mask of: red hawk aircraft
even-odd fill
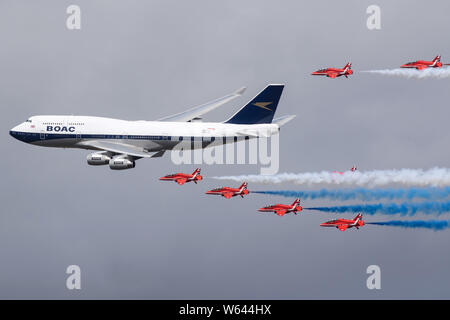
[[[443,65],[440,60],[442,56],[438,55],[431,61],[418,60],[418,61],[411,62],[401,65],[401,68],[414,68],[418,70],[422,70],[428,68],[439,68],[443,66]]]
[[[291,205],[279,204],[272,205],[268,206],[258,209],[258,211],[263,212],[273,212],[277,214],[278,216],[282,216],[287,213],[293,212],[295,215],[298,212],[302,211],[303,208],[300,205],[299,207],[300,201],[298,197]]]
[[[165,181],[174,181],[180,185],[182,185],[186,183],[186,182],[190,182],[192,181],[197,184],[197,181],[201,181],[202,180],[202,176],[200,174],[200,169],[198,168],[191,174],[179,173],[167,175],[163,177],[160,178],[160,180]]]
[[[335,227],[339,229],[340,231],[344,231],[349,228],[356,227],[354,228],[358,229],[364,225],[364,221],[362,219],[362,215],[360,212],[353,220],[343,219],[339,219],[330,221],[320,224],[320,226],[325,227]]]
[[[339,76],[344,76],[348,79],[348,75],[352,75],[353,74],[353,70],[351,68],[351,63],[347,63],[343,69],[336,68],[332,68],[320,69],[310,74],[313,75],[323,75],[332,78],[341,77]]]
[[[250,192],[247,189],[247,182],[244,182],[239,188],[235,188],[225,187],[217,188],[206,192],[206,194],[219,195],[220,195],[226,198],[226,199],[230,199],[232,197],[240,195],[242,198]]]
[[[353,172],[357,171],[357,167],[355,166],[351,166],[353,167],[348,170],[352,172]],[[333,173],[344,174],[344,172],[337,171],[333,171]]]

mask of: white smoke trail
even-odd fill
[[[391,76],[395,76],[402,77],[410,79],[422,79],[431,78],[442,79],[450,77],[450,68],[444,67],[440,68],[428,68],[423,70],[411,69],[406,69],[402,68],[394,69],[372,70],[361,71],[361,72],[378,74]]]
[[[450,186],[450,169],[446,168],[433,168],[428,170],[416,169],[382,170],[367,171],[363,172],[359,171],[353,172],[349,171],[342,174],[327,171],[317,172],[293,173],[282,173],[274,175],[251,175],[229,176],[219,176],[213,177],[214,179],[231,180],[239,182],[243,181],[255,183],[271,184],[288,183],[311,185],[318,184],[370,186],[374,187],[392,184],[397,184],[409,186],[430,186],[439,187]]]

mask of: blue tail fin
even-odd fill
[[[284,85],[280,84],[272,84],[267,86],[267,87],[236,113],[228,120],[224,123],[239,124],[252,124],[271,123],[273,119],[276,109],[284,87]]]

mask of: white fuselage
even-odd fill
[[[136,121],[131,121],[99,117],[83,116],[33,116],[26,121],[10,130],[10,134],[15,138],[24,142],[40,146],[70,148],[99,149],[88,145],[87,141],[111,141],[118,143],[135,146],[148,152],[166,150],[170,150],[181,141],[201,141],[204,147],[214,141],[232,142],[236,140],[254,138],[262,135],[267,137],[279,131],[279,125],[274,123],[245,125],[221,123],[194,122]]]

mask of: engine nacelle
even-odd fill
[[[133,168],[135,167],[135,162],[126,158],[114,158],[109,160],[109,165],[110,169],[115,170],[121,170]]]
[[[106,165],[110,163],[111,157],[104,153],[92,153],[87,156],[87,163],[90,165]]]

